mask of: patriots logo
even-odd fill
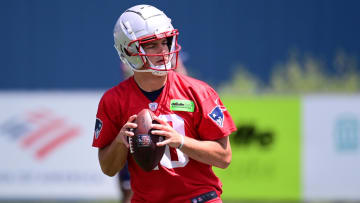
[[[100,119],[96,118],[95,128],[95,132],[94,133],[95,139],[98,139],[99,136],[103,125],[102,121]]]
[[[215,102],[217,105],[208,115],[218,126],[223,127],[224,117],[224,116],[223,112],[227,110],[226,109],[224,106],[220,106],[218,103],[218,100],[215,101]]]

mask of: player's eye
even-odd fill
[[[156,46],[152,43],[150,44],[143,45],[143,48],[146,49],[151,49],[155,47]]]

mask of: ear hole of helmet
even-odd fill
[[[131,56],[131,55],[127,50],[127,48],[126,50],[123,46],[123,51],[127,56]]]

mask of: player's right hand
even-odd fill
[[[128,149],[129,147],[129,145],[127,137],[130,136],[134,136],[134,132],[133,131],[136,127],[137,129],[137,124],[133,122],[136,119],[137,115],[131,115],[128,120],[121,129],[118,134],[116,138],[117,141],[124,144]]]

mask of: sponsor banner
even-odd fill
[[[310,96],[304,97],[303,104],[303,170],[303,195],[306,200],[360,200],[360,96],[337,96]]]
[[[69,199],[105,199],[117,199],[119,194],[116,178],[110,178],[102,173],[98,161],[97,149],[91,146],[94,133],[97,105],[103,92],[0,92],[0,164],[0,199],[40,199],[44,198]]]
[[[237,200],[241,199],[250,200],[299,200],[301,192],[300,183],[300,99],[297,97],[268,97],[246,98],[228,98],[224,97],[223,101],[226,107],[232,116],[237,126],[238,131],[230,136],[233,155],[231,165],[225,170],[213,167],[223,184],[223,193],[222,198],[229,200]]]

